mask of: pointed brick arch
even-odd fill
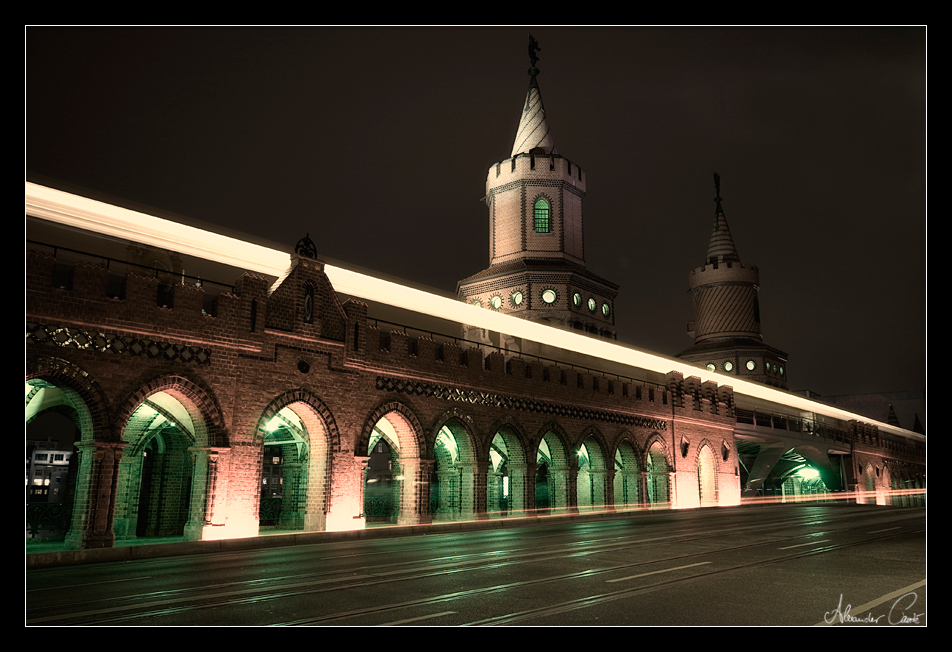
[[[436,440],[443,427],[449,427],[457,441],[460,454],[460,461],[467,464],[474,464],[482,455],[481,439],[478,435],[478,430],[472,417],[458,408],[454,407],[439,416],[430,430],[426,444],[427,456],[433,458]]]
[[[545,465],[539,464],[536,469],[535,482],[536,507],[541,509],[568,510],[574,507],[576,502],[576,493],[575,480],[577,476],[577,461],[572,458],[569,447],[569,438],[564,428],[557,421],[551,421],[539,430],[531,461],[536,464],[544,441],[549,451],[549,463]]]
[[[643,469],[647,467],[648,458],[651,448],[657,444],[657,448],[659,448],[666,464],[669,470],[673,468],[674,461],[662,435],[654,431],[646,440],[641,461]]]
[[[367,455],[376,425],[382,420],[386,420],[393,428],[397,441],[391,443],[394,480],[393,492],[394,500],[393,510],[397,524],[406,525],[430,522],[429,486],[432,463],[423,457],[426,447],[425,432],[418,417],[408,406],[400,402],[391,401],[381,404],[368,416],[355,445],[355,456]]]
[[[559,444],[558,451],[559,458],[555,459],[551,445],[549,445],[550,454],[550,458],[553,464],[564,465],[570,464],[570,457],[569,448],[571,439],[563,427],[557,421],[551,421],[539,429],[535,442],[534,454],[531,461],[535,462],[541,444],[550,434],[555,436],[546,443],[555,442]]]
[[[707,438],[703,438],[697,445],[694,458],[696,464],[701,458],[702,450],[706,447],[710,453],[715,464],[715,469],[718,470],[720,465],[718,456],[715,454],[716,448],[712,442]]]
[[[254,444],[262,444],[267,434],[263,429],[282,409],[293,406],[296,402],[310,407],[311,411],[301,414],[295,411],[307,427],[309,419],[316,417],[321,421],[320,425],[326,436],[330,452],[337,453],[341,450],[340,433],[335,419],[329,408],[315,395],[305,389],[297,389],[288,391],[272,400],[264,410],[255,427]]]
[[[493,423],[489,428],[487,442],[484,448],[488,452],[497,434],[502,438],[506,445],[510,461],[517,464],[526,464],[527,460],[526,453],[529,441],[526,431],[520,422],[512,416],[506,415]]]
[[[195,445],[223,448],[228,446],[227,433],[223,425],[222,413],[210,389],[185,376],[179,375],[164,375],[152,379],[130,393],[122,402],[116,414],[115,422],[123,429],[137,408],[150,396],[159,392],[167,393],[177,399],[189,413],[196,429],[195,438]]]
[[[609,462],[607,454],[609,447],[604,437],[597,427],[593,426],[588,426],[582,431],[577,440],[574,450],[579,450],[581,446],[591,440],[598,444],[597,448],[586,446],[590,460],[594,468],[609,469]],[[594,448],[595,452],[594,458],[592,452],[589,448]]]
[[[672,494],[671,477],[674,467],[674,463],[671,452],[665,444],[664,440],[659,433],[652,433],[646,442],[644,452],[645,483],[646,489],[645,498],[650,505],[661,506],[667,506],[673,503],[674,498]],[[665,468],[658,468],[663,461]]]
[[[72,501],[72,513],[65,539],[67,549],[82,549],[94,547],[109,547],[114,545],[113,524],[117,474],[124,447],[111,418],[111,410],[103,390],[87,371],[75,364],[57,357],[41,356],[27,363],[26,381],[35,380],[50,384],[60,390],[80,433],[80,440],[77,444],[76,463],[71,462],[75,475],[75,489]],[[27,406],[36,392],[32,391],[26,397]]]
[[[609,484],[609,476],[614,476],[614,469],[609,466],[606,452],[607,447],[601,432],[594,426],[589,426],[582,431],[574,448],[578,462],[576,485],[576,503],[579,509],[588,508],[603,508],[609,504],[609,495],[611,491]],[[587,463],[583,464],[578,455],[581,451],[583,445],[587,454]]]
[[[306,438],[306,447],[300,449],[307,454],[289,459],[282,454],[280,514],[276,514],[274,499],[270,499],[274,512],[277,528],[302,529],[306,531],[324,531],[327,526],[326,514],[329,510],[329,488],[331,483],[332,461],[333,454],[340,452],[340,434],[335,420],[329,408],[316,396],[304,388],[288,391],[273,399],[263,411],[256,426],[253,440],[263,454],[267,436],[266,428],[271,421],[285,409],[289,410],[300,419]],[[295,447],[291,446],[292,455],[296,456]],[[259,464],[259,471],[263,473],[263,465]]]
[[[613,488],[613,502],[616,509],[623,509],[638,506],[642,503],[643,492],[642,483],[642,473],[643,467],[641,463],[642,454],[635,438],[630,432],[624,430],[617,439],[617,444],[611,459],[614,467]]]
[[[364,424],[355,446],[355,455],[366,455],[373,433],[374,428],[381,419],[387,418],[396,431],[399,441],[394,443],[398,445],[400,457],[421,458],[425,448],[424,430],[420,421],[412,410],[403,403],[395,401],[381,404],[369,415]]]
[[[438,417],[431,429],[427,443],[428,456],[433,459],[433,464],[430,487],[430,512],[433,517],[441,520],[461,518],[470,520],[477,511],[485,511],[485,501],[486,463],[480,464],[479,442],[478,431],[472,417],[457,407],[453,407]],[[453,441],[449,449],[442,444],[441,434],[445,429],[452,437]],[[453,446],[456,451],[456,459],[452,460],[450,452]]]
[[[487,463],[486,482],[486,510],[491,518],[524,516],[532,503],[535,459],[527,460],[528,438],[525,429],[519,421],[510,415],[505,415],[494,422],[489,429],[485,447],[484,459]],[[492,462],[492,449],[505,458],[505,464],[500,463],[495,469]]]
[[[717,505],[719,464],[713,445],[706,437],[698,444],[695,456],[695,468],[697,469],[699,502],[701,506]]]
[[[76,413],[77,425],[80,430],[83,442],[101,441],[106,442],[119,442],[119,435],[113,427],[109,406],[102,389],[84,369],[68,361],[53,357],[39,357],[31,364],[27,364],[26,381],[41,380],[61,390]],[[31,396],[27,396],[28,403]]]
[[[148,487],[143,483],[147,460],[143,454],[151,439],[134,430],[127,432],[131,424],[135,429],[135,413],[154,394],[163,393],[177,400],[189,415],[194,433],[182,427],[180,436],[188,440],[175,442],[176,456],[175,469],[165,468],[171,482],[185,487],[172,496],[167,482],[160,483],[161,492],[150,498],[150,505],[166,514],[171,510],[182,523],[176,526],[185,540],[199,540],[212,536],[221,536],[221,528],[225,523],[229,445],[221,410],[210,389],[200,382],[184,375],[169,374],[154,377],[130,392],[117,409],[115,422],[121,424],[122,438],[131,444],[118,469],[114,530],[117,539],[135,539],[142,528],[139,499],[150,494],[143,493]],[[151,408],[163,410],[153,402]]]

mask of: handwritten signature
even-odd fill
[[[887,614],[874,615],[871,611],[863,616],[855,616],[850,613],[851,605],[843,606],[843,595],[841,594],[838,606],[834,611],[824,613],[824,621],[828,624],[843,623],[866,624],[879,624],[882,619],[886,617],[886,623],[891,625],[912,624],[920,624],[920,617],[925,614],[913,612],[908,616],[906,610],[911,609],[917,599],[917,593],[909,592],[896,599]]]

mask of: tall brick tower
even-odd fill
[[[491,166],[488,174],[485,200],[489,208],[490,267],[458,283],[458,296],[463,301],[528,319],[609,338],[615,338],[614,303],[618,286],[589,272],[585,267],[582,206],[587,178],[580,167],[558,153],[547,120],[537,79],[537,43],[529,36],[530,81],[521,119],[510,157]],[[469,329],[465,336],[510,348],[519,348],[511,342],[488,342],[489,335]]]
[[[787,389],[787,354],[763,343],[759,303],[759,272],[756,266],[744,265],[739,258],[721,203],[719,175],[715,173],[715,216],[712,235],[704,265],[693,270],[688,277],[693,301],[695,319],[687,325],[688,335],[694,338],[694,346],[680,353],[678,357],[711,370],[739,376],[746,380],[759,382]]]

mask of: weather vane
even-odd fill
[[[541,51],[535,38],[530,33],[528,36],[528,52],[531,66],[529,70],[527,71],[531,78],[530,86],[536,86],[536,77],[540,71],[535,67],[538,60],[537,52]]]
[[[714,174],[715,192],[716,196],[715,196],[714,200],[716,204],[715,214],[716,216],[722,213],[720,190],[720,175],[715,172]],[[715,229],[717,226],[717,222],[715,219]]]
[[[536,63],[539,59],[536,53],[541,51],[535,38],[530,34],[528,36],[528,52],[532,68],[535,68]]]

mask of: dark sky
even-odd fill
[[[25,29],[25,172],[263,237],[289,248],[308,231],[323,255],[455,294],[456,282],[488,266],[488,211],[482,199],[488,167],[509,155],[528,85],[527,33],[540,43],[540,86],[557,149],[589,174],[584,206],[587,267],[621,286],[615,312],[620,341],[672,356],[691,345],[684,326],[693,316],[686,277],[703,262],[713,219],[713,172],[721,173],[723,205],[741,260],[760,267],[763,334],[767,343],[788,352],[791,389],[810,389],[823,395],[922,390],[926,381],[926,29],[913,28],[35,28]]]

